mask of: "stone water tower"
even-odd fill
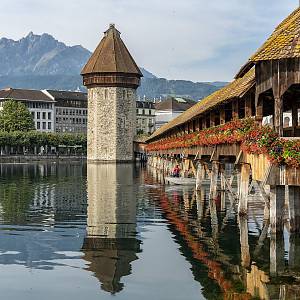
[[[142,74],[134,60],[120,37],[120,32],[111,24],[100,43],[81,72],[84,84],[88,90],[88,134],[87,157],[89,161],[126,162],[133,161],[134,157],[133,148],[133,141],[136,130],[136,89],[138,88]]]

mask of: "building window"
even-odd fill
[[[46,122],[44,122],[42,123],[43,129],[46,129]]]
[[[106,88],[104,91],[104,99],[107,100],[108,96],[108,91]]]
[[[40,119],[40,112],[37,112],[37,119]]]
[[[31,112],[32,117],[34,120],[35,116],[35,112]]]
[[[123,93],[123,99],[126,99],[126,90],[124,88]]]
[[[36,125],[37,129],[40,129],[40,122],[35,123],[38,125]]]
[[[42,114],[42,118],[45,119],[46,119],[46,112],[43,112]]]
[[[51,120],[51,112],[48,112],[48,119]]]
[[[51,122],[48,122],[48,130],[51,130]]]

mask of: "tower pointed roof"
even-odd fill
[[[104,32],[104,36],[100,43],[92,55],[83,69],[81,73],[83,75],[93,74],[122,73],[135,75],[139,77],[143,76],[139,68],[132,57],[120,36],[120,32],[116,29],[114,24],[110,24],[110,26],[108,30]]]

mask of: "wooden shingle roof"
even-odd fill
[[[272,34],[264,44],[258,49],[254,55],[252,55],[245,65],[243,65],[235,77],[235,78],[239,78],[243,76],[248,70],[252,68],[254,64],[260,61],[269,60],[284,59],[289,58],[300,57],[300,7],[294,11],[283,21],[278,25]]]
[[[181,125],[206,112],[214,107],[231,99],[241,97],[255,85],[255,71],[256,70],[252,69],[242,77],[235,80],[223,88],[217,91],[205,98],[177,117],[161,127],[157,130],[149,137],[148,142],[156,138],[177,126]]]
[[[300,7],[292,13],[277,27],[273,33],[269,38],[263,45],[250,59],[250,61],[255,62],[265,60],[269,60],[282,59],[287,58],[300,57]]]
[[[134,74],[142,78],[142,74],[134,60],[120,37],[120,33],[113,24],[111,24],[100,43],[84,67],[81,73],[83,75],[89,74],[110,73],[121,73]]]

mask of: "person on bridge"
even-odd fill
[[[175,177],[179,177],[180,174],[180,170],[179,165],[176,165],[173,170],[173,176]]]

